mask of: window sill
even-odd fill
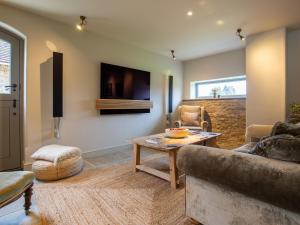
[[[238,100],[246,99],[246,96],[239,96],[235,97],[226,97],[214,98],[210,97],[212,98],[209,97],[205,98],[201,98],[187,99],[183,99],[183,101],[194,101],[209,100],[229,100],[240,99]]]

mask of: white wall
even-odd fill
[[[287,104],[287,110],[288,112],[289,105],[293,103],[300,103],[300,87],[299,89],[300,81],[300,29],[293,31],[287,33],[287,78],[286,82]]]
[[[181,63],[132,46],[95,35],[88,32],[79,33],[71,27],[29,13],[5,6],[0,5],[0,21],[14,27],[27,36],[27,103],[25,148],[26,162],[30,162],[30,155],[43,144],[41,135],[43,124],[41,113],[41,96],[40,81],[41,71],[45,62],[53,55],[51,49],[56,49],[64,54],[64,117],[62,122],[61,137],[59,143],[78,146],[84,151],[91,151],[124,144],[133,137],[163,131],[165,118],[163,112],[164,75],[171,73],[174,77],[174,107],[182,100],[182,70]],[[154,107],[149,114],[101,116],[95,108],[95,101],[99,94],[99,78],[100,62],[104,62],[150,71],[151,75],[151,99],[154,103]]]
[[[185,61],[183,62],[184,86],[184,99],[190,99],[190,83],[194,81],[214,79],[222,78],[232,76],[241,75],[245,75],[245,49],[240,49],[236,50],[223,53],[191,60]]]
[[[247,97],[246,106],[247,112],[246,121],[247,125],[254,124],[272,124],[278,121],[281,121],[285,119],[285,105],[286,65],[286,32],[284,28],[275,30],[247,37],[246,56],[247,91]]]

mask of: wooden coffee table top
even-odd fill
[[[149,148],[154,149],[161,151],[171,151],[176,150],[185,145],[194,144],[198,144],[202,143],[211,139],[213,139],[221,135],[220,133],[204,132],[200,132],[197,134],[192,134],[185,138],[168,138],[165,133],[162,133],[148,136],[136,138],[132,140],[133,144],[135,144]]]

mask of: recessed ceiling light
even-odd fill
[[[220,26],[224,25],[224,21],[222,20],[218,20],[217,19],[216,24]]]
[[[192,11],[188,11],[187,14],[188,16],[192,16],[193,14],[193,12]]]

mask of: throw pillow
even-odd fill
[[[181,115],[182,125],[185,126],[200,126],[199,117],[199,113],[195,112],[182,112]]]
[[[295,136],[288,134],[280,134],[282,135],[278,135],[267,137],[262,138],[252,150],[250,153],[262,156],[269,158],[293,162],[300,162],[300,136]]]
[[[56,164],[60,161],[66,160],[67,159],[72,158],[76,156],[81,156],[81,150],[77,147],[68,146],[58,145],[46,145],[48,146],[44,146],[37,150],[31,157],[32,158],[35,160],[44,160],[52,162],[55,164]]]

